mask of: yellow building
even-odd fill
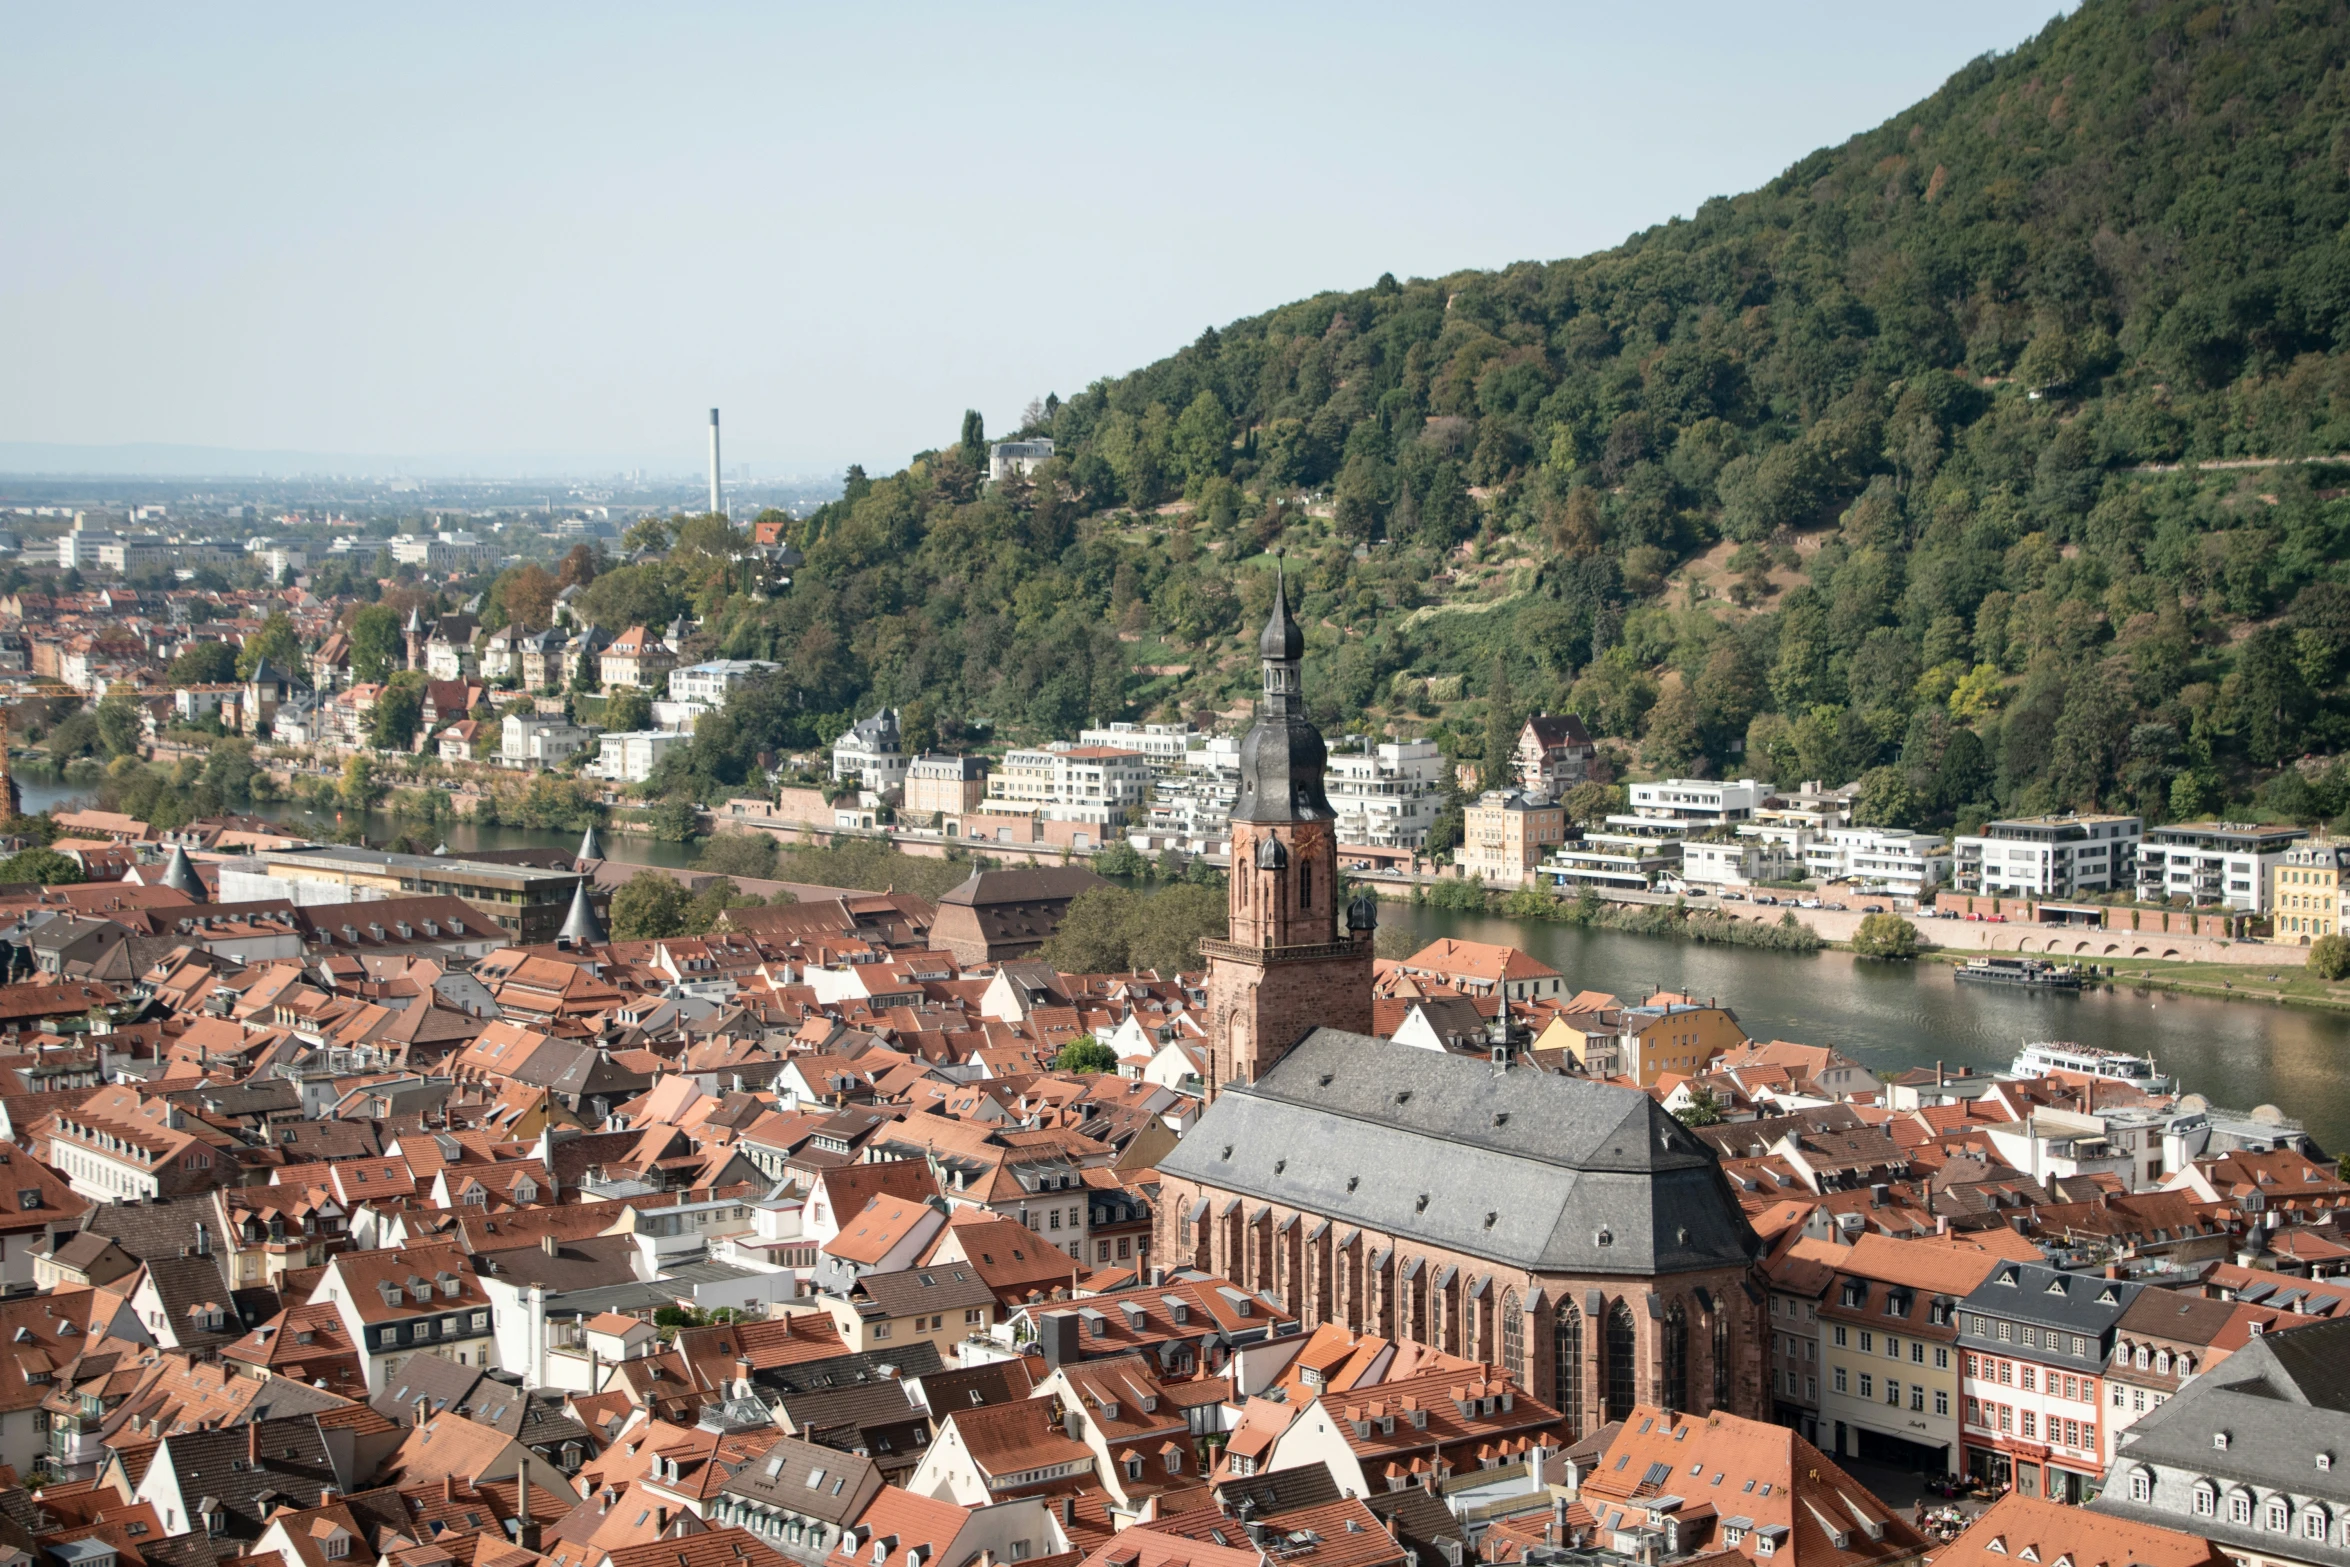
[[[1636,1079],[1642,1087],[1652,1087],[1663,1074],[1699,1075],[1716,1055],[1744,1046],[1748,1039],[1734,1015],[1722,1007],[1695,1004],[1660,995],[1641,1005],[1624,1009],[1618,1052],[1619,1073]]]
[[[2345,860],[2350,860],[2350,841],[2316,838],[2292,845],[2273,868],[2271,941],[2285,945],[2306,946],[2319,937],[2344,933]]]
[[[1566,838],[1564,808],[1544,796],[1511,791],[1488,791],[1464,810],[1462,845],[1454,852],[1463,876],[1481,879],[1487,887],[1514,888],[1527,884],[1543,859]]]

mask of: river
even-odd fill
[[[1831,1045],[1881,1073],[1934,1063],[2003,1071],[2025,1041],[2058,1040],[2152,1055],[2183,1087],[2237,1110],[2272,1103],[2300,1121],[2331,1152],[2350,1149],[2350,1015],[2313,1009],[2179,996],[2114,985],[2066,996],[1960,984],[1946,965],[1863,962],[1841,952],[1798,955],[1382,903],[1381,919],[1408,922],[1423,942],[1444,936],[1518,946],[1561,971],[1571,990],[1600,989],[1632,1002],[1658,988],[1717,1000],[1733,1009],[1750,1036]],[[436,829],[371,815],[367,835],[378,844],[402,832],[445,841],[452,850],[575,845],[578,835],[453,822]],[[691,863],[690,846],[605,831],[604,846],[614,860],[675,867]],[[37,811],[84,795],[60,784],[22,779],[26,810]],[[282,803],[253,811],[298,829],[326,833],[335,823]]]

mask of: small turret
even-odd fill
[[[205,902],[207,896],[204,886],[183,846],[174,845],[160,885],[176,890],[196,902]]]
[[[561,941],[575,948],[604,945],[607,939],[588,894],[588,877],[582,876],[575,889],[574,897],[559,936]]]
[[[582,866],[603,861],[608,857],[603,849],[597,829],[592,824],[586,830],[575,857]]]

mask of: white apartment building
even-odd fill
[[[1629,785],[1629,806],[1635,817],[1676,820],[1694,827],[1728,825],[1753,819],[1769,792],[1765,786],[1751,779],[1728,781],[1670,779]]]
[[[2272,909],[2273,868],[2283,863],[2289,849],[2308,835],[2299,827],[2202,821],[2147,829],[2136,851],[2136,891],[2141,901],[2158,902],[2181,895],[2200,905],[2214,903],[2247,913],[2266,914]]]
[[[97,564],[121,573],[164,567],[193,570],[204,567],[227,569],[243,563],[242,553],[228,547],[203,541],[175,542],[156,537],[119,537],[98,545]]]
[[[1856,883],[1863,891],[1881,891],[1897,896],[1924,898],[1951,878],[1952,852],[1947,838],[1898,828],[1846,828],[1829,829],[1804,851],[1806,873],[1822,881],[1836,880]]]
[[[576,725],[559,716],[535,714],[514,714],[502,720],[500,760],[504,766],[526,769],[554,768],[587,746],[600,732],[592,726]]]
[[[1432,740],[1368,743],[1362,751],[1341,751],[1330,754],[1325,776],[1326,792],[1336,814],[1337,841],[1341,844],[1397,848],[1420,848],[1441,807],[1444,763],[1440,748]]]
[[[602,734],[597,756],[582,769],[588,775],[620,783],[641,783],[649,778],[661,759],[670,749],[690,742],[690,734],[684,731],[653,729],[641,731]]]
[[[753,659],[714,660],[671,670],[668,679],[668,697],[673,702],[698,702],[714,708],[723,706],[732,691],[762,674],[781,669],[780,663]]]
[[[1199,743],[1187,749],[1180,771],[1158,775],[1152,783],[1145,831],[1151,839],[1173,843],[1191,852],[1208,852],[1228,835],[1230,811],[1238,793],[1238,736],[1202,736]],[[1157,843],[1137,847],[1158,847]]]
[[[1980,895],[2061,898],[2134,886],[2136,851],[2143,823],[2137,816],[2065,814],[1989,822],[1981,834],[1961,836],[1954,841],[1953,880],[1957,891]]]
[[[994,814],[1030,815],[1043,820],[1119,826],[1142,807],[1151,784],[1149,760],[1141,753],[1114,747],[1073,745],[1056,741],[1051,747],[1009,750],[1000,769],[991,774],[981,810]]]
[[[1680,877],[1685,883],[1702,886],[1740,886],[1791,879],[1796,865],[1784,844],[1767,837],[1684,839],[1680,846]]]
[[[1564,892],[1587,884],[1597,888],[1634,891],[1650,891],[1660,879],[1677,873],[1682,864],[1683,843],[1677,835],[1650,835],[1633,832],[1593,831],[1562,846],[1539,865],[1536,874],[1553,882]],[[1609,818],[1611,825],[1622,818]]]
[[[833,778],[840,782],[855,781],[865,790],[881,796],[892,796],[901,792],[910,759],[904,748],[897,709],[886,707],[869,718],[859,721],[835,740],[832,755]]]
[[[1120,721],[1105,726],[1082,730],[1077,743],[1082,746],[1114,749],[1137,752],[1146,757],[1154,769],[1171,771],[1182,768],[1192,745],[1208,737],[1186,724],[1142,724]]]
[[[387,544],[395,562],[420,566],[431,571],[452,571],[475,567],[487,559],[488,549],[474,533],[442,531],[430,537],[411,534],[396,534]]]

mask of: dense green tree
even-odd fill
[[[692,897],[681,884],[665,872],[649,869],[638,872],[615,892],[610,905],[611,935],[620,940],[654,939],[685,934]]]
[[[1117,1052],[1088,1033],[1066,1043],[1056,1055],[1052,1065],[1053,1071],[1081,1074],[1098,1074],[1114,1071],[1118,1063]]]
[[[631,687],[618,687],[606,697],[602,725],[608,732],[619,733],[639,732],[652,725],[652,696],[647,690]]]
[[[1912,923],[1898,915],[1884,913],[1863,915],[1852,939],[1852,949],[1858,956],[1889,959],[1913,959],[1920,949],[1918,930]]]
[[[68,885],[81,883],[86,876],[78,863],[64,854],[45,848],[31,848],[0,860],[0,885]]]
[[[128,696],[112,696],[101,702],[96,709],[96,720],[99,742],[109,757],[135,756],[143,742],[143,716],[137,704]]]
[[[380,684],[394,671],[405,667],[406,649],[403,622],[394,610],[381,603],[359,608],[352,618],[349,629],[351,679],[355,683]]]
[[[304,668],[301,642],[290,619],[284,611],[274,611],[269,615],[260,632],[246,639],[238,655],[236,669],[237,679],[249,679],[264,659],[282,671],[299,676]]]
[[[2331,982],[2337,982],[2350,977],[2350,938],[2339,934],[2318,937],[2311,945],[2306,962],[2307,969],[2319,978]],[[6,866],[0,866],[0,880],[16,879],[5,874]]]
[[[231,683],[237,678],[237,648],[226,642],[208,640],[187,642],[175,655],[166,673],[166,680],[174,687]]]
[[[368,714],[368,744],[380,751],[405,751],[410,749],[421,725],[423,701],[427,678],[422,671],[401,671],[391,676],[377,696]]]
[[[650,562],[639,565],[619,567],[596,576],[575,601],[575,612],[582,621],[617,634],[637,625],[663,632],[685,605],[678,592],[676,571],[664,562]]]
[[[771,878],[775,869],[777,850],[776,840],[763,834],[727,833],[720,832],[707,838],[695,862],[695,869],[720,875],[762,879]]]

